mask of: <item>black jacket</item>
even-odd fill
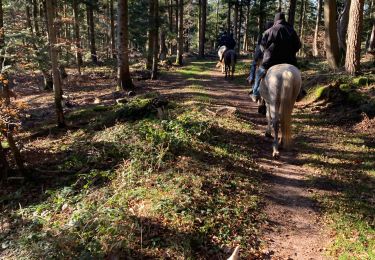
[[[261,47],[264,53],[263,58],[263,66],[267,69],[275,65],[285,63],[297,65],[296,54],[301,47],[301,43],[297,34],[291,25],[284,20],[278,20],[274,25],[264,33],[261,43]]]
[[[224,34],[222,35],[221,35],[218,42],[219,46],[225,46],[229,49],[234,49],[236,44],[235,40],[230,35]]]

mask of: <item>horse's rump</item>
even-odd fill
[[[302,80],[300,71],[295,66],[288,64],[279,64],[281,65],[276,65],[270,68],[261,84],[260,93],[263,98],[269,106],[269,111],[273,120],[280,120],[283,144],[285,147],[289,147],[291,134],[290,130],[291,124],[291,116],[294,106],[296,100],[301,87]]]
[[[227,47],[225,46],[221,46],[218,51],[218,55],[220,60],[222,60],[222,58],[224,54],[227,49]]]

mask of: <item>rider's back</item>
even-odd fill
[[[290,24],[283,20],[278,20],[280,21],[275,22],[274,26],[268,30],[266,32],[262,40],[262,45],[264,49],[263,65],[265,68],[269,68],[275,65],[285,63],[291,64],[296,66],[297,64],[296,54],[300,48],[301,44],[296,32]]]

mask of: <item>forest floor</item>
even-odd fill
[[[226,259],[236,245],[241,244],[241,256],[250,259],[374,259],[375,241],[374,221],[375,211],[375,157],[374,122],[340,101],[319,99],[326,88],[321,88],[339,79],[334,76],[318,78],[305,100],[296,104],[294,119],[294,148],[290,151],[281,151],[281,158],[275,161],[271,155],[271,140],[264,138],[266,119],[258,114],[256,105],[250,101],[247,93],[249,89],[245,82],[249,61],[240,62],[235,80],[225,80],[212,61],[193,61],[183,67],[162,72],[159,81],[137,81],[137,96],[124,105],[116,105],[113,89],[115,82],[111,70],[88,71],[84,77],[71,76],[66,86],[72,108],[67,108],[68,129],[62,131],[53,126],[53,95],[38,90],[36,78],[22,79],[23,88],[17,89],[23,100],[30,105],[29,116],[19,137],[24,145],[22,151],[30,167],[39,169],[37,181],[26,184],[12,183],[3,189],[0,195],[3,209],[0,232],[1,258],[80,257],[105,257],[111,259],[127,257],[185,259]],[[359,84],[348,77],[340,78],[343,87],[370,97],[374,92],[373,74],[368,74],[366,84]],[[166,115],[159,119],[150,102],[160,96],[169,102]],[[311,64],[303,72],[305,83],[324,73],[317,70],[322,64]]]

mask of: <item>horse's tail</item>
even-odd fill
[[[280,127],[282,135],[283,146],[286,150],[290,147],[291,143],[291,129],[292,113],[297,95],[298,95],[301,84],[300,76],[295,74],[296,72],[299,73],[299,71],[292,71],[288,70],[283,73],[283,84],[281,88],[280,105],[279,111],[280,119]]]

